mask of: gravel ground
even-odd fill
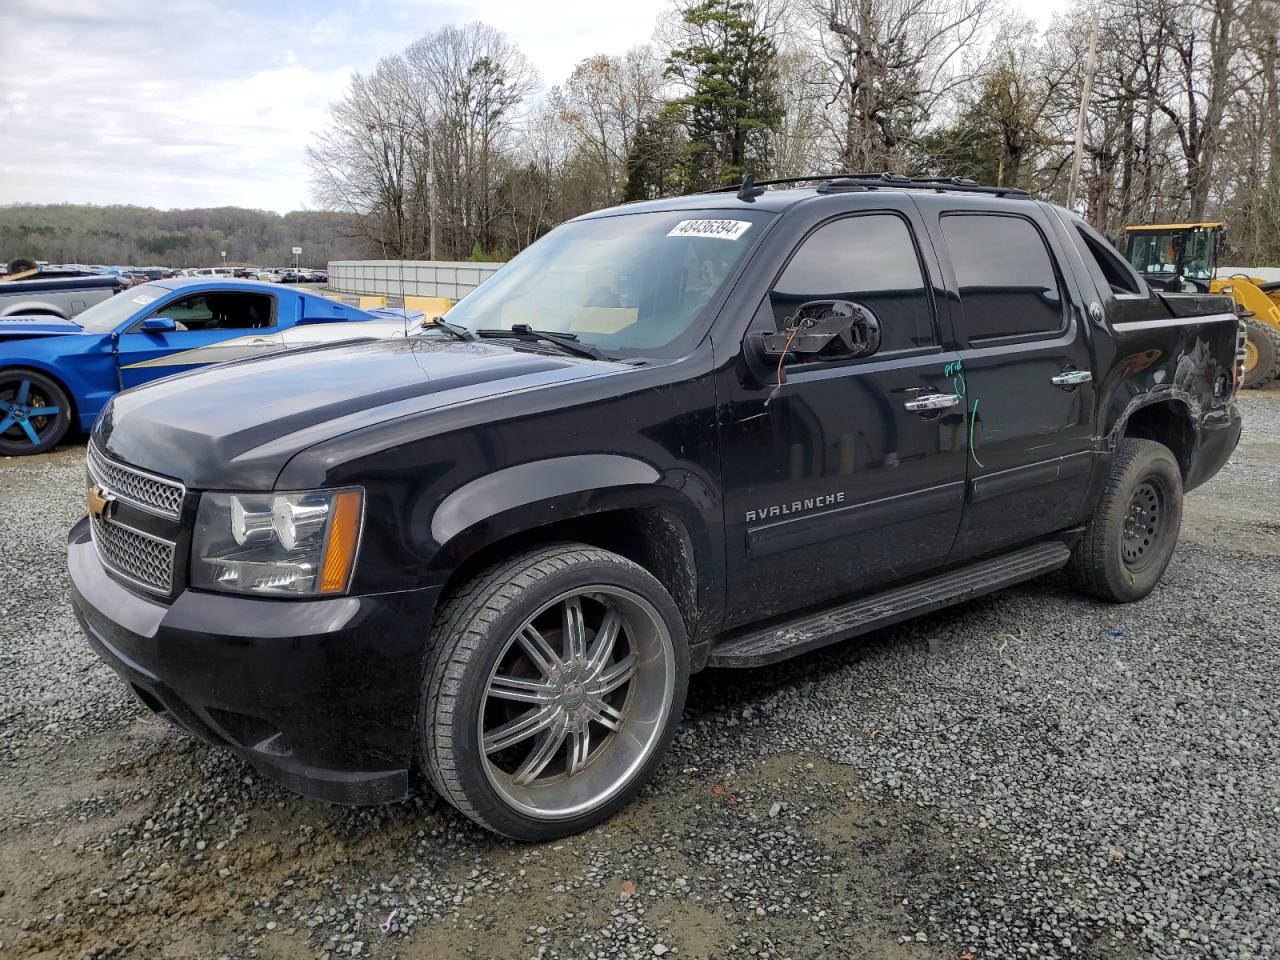
[[[684,727],[656,781],[633,806],[600,828],[554,845],[526,846],[491,838],[430,795],[380,809],[345,809],[300,799],[265,781],[236,759],[181,736],[142,711],[82,642],[68,608],[62,557],[64,532],[81,512],[82,446],[0,465],[0,915],[0,955],[23,957],[681,957],[856,958],[1163,957],[1280,958],[1280,659],[1276,654],[1280,580],[1280,391],[1244,398],[1245,440],[1224,472],[1188,499],[1181,544],[1162,586],[1142,604],[1109,607],[1076,597],[1053,576],[781,666],[746,672],[708,672],[694,678]]]

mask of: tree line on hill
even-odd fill
[[[1021,187],[1061,203],[1066,197],[1094,11],[1099,17],[1098,57],[1085,129],[1078,206],[1095,225],[1114,237],[1123,224],[1213,217],[1227,220],[1232,261],[1280,263],[1280,67],[1277,62],[1278,0],[1075,0],[1042,31],[998,0],[675,0],[646,46],[583,58],[565,84],[543,91],[536,71],[514,41],[486,23],[442,26],[355,78],[308,149],[315,198],[327,208],[349,212],[374,253],[388,257],[445,259],[510,255],[571,216],[609,204],[714,188],[753,173],[757,178],[849,171],[973,177],[981,182]]]
[[[221,252],[226,251],[228,264],[279,266],[293,263],[292,247],[303,247],[302,264],[322,266],[332,259],[360,258],[370,251],[356,214],[333,211],[299,211],[283,214],[232,207],[162,211],[144,207],[60,204],[0,206],[0,264],[20,257],[64,263],[147,266],[196,267],[222,265]]]

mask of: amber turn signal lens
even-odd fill
[[[322,565],[319,592],[324,593],[342,592],[348,586],[360,531],[362,507],[362,494],[357,490],[339,492],[335,498],[332,517]]]

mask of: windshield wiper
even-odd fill
[[[439,328],[456,339],[463,341],[473,341],[477,339],[476,335],[464,326],[447,321],[440,317],[436,317],[429,320],[423,320],[421,326],[425,329]]]
[[[475,332],[482,337],[534,338],[551,343],[572,354],[602,361],[614,360],[595,346],[580,342],[575,334],[535,330],[526,324],[513,324],[510,330],[494,329],[481,329]]]

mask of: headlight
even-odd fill
[[[277,595],[308,595],[341,593],[348,588],[362,523],[363,493],[359,488],[275,494],[205,493],[201,495],[192,550],[192,587],[229,592]]]

